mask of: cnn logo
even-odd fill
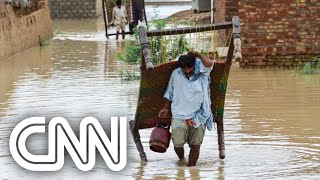
[[[126,117],[115,117],[111,117],[111,136],[110,140],[96,118],[92,117],[87,117],[82,120],[80,124],[80,134],[78,139],[67,121],[61,117],[55,117],[49,122],[48,129],[48,155],[34,155],[29,152],[26,147],[26,141],[29,136],[34,133],[46,133],[45,117],[31,117],[22,121],[14,128],[10,137],[10,150],[13,158],[23,168],[33,171],[56,171],[62,168],[64,164],[64,150],[66,149],[79,170],[88,171],[94,167],[96,159],[96,149],[99,151],[107,166],[114,171],[120,171],[126,166],[127,160],[127,121]]]

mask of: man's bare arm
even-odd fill
[[[115,10],[113,8],[112,15],[111,24],[114,24],[115,12]]]
[[[203,62],[201,63],[205,66],[203,67],[207,67],[207,68],[212,66],[214,62],[208,57],[200,53],[195,52],[195,56],[198,57],[199,57],[199,59]]]
[[[170,105],[171,105],[171,101],[170,101],[166,98],[164,98],[165,100],[163,107],[163,108],[168,109],[169,109]]]
[[[189,51],[188,54],[190,54],[196,57],[199,57],[202,62],[202,64],[205,65],[203,66],[207,68],[212,66],[214,62],[208,57],[202,54],[195,51]]]
[[[169,101],[169,100],[165,98],[165,101],[163,107],[159,112],[159,115],[157,115],[161,118],[166,118],[169,110],[170,104],[171,106],[171,101]]]

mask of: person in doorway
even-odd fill
[[[132,33],[134,28],[140,25],[141,27],[141,25],[144,26],[141,24],[143,20],[144,11],[143,13],[143,1],[142,3],[139,1],[132,1],[133,5],[132,3],[133,9],[133,23],[132,21],[129,25],[129,29]]]
[[[163,107],[159,112],[159,118],[166,118],[168,111],[171,105],[172,119],[171,123],[172,131],[172,138],[174,146],[174,150],[180,159],[184,159],[184,145],[186,142],[189,144],[190,150],[188,162],[188,166],[195,166],[197,162],[200,152],[200,147],[202,143],[205,132],[205,129],[212,130],[213,122],[213,117],[211,109],[210,88],[210,73],[213,67],[213,61],[205,55],[192,51],[185,55],[180,56],[178,60],[180,66],[174,70],[173,70],[164,95],[165,101]]]
[[[127,23],[128,22],[126,9],[125,6],[122,5],[122,1],[121,0],[117,0],[116,2],[116,6],[113,8],[112,17],[112,24],[116,26],[116,38],[118,41],[119,32],[121,28],[122,35],[122,39],[125,39],[125,26]]]

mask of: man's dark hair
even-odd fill
[[[188,55],[181,55],[178,60],[179,64],[179,67],[183,67],[181,68],[187,67],[189,68],[194,66],[195,62],[195,57],[192,55],[190,55],[186,54]]]
[[[116,3],[116,5],[121,5],[122,3],[122,1],[121,0],[117,0]]]

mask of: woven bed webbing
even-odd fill
[[[166,122],[169,126],[171,123],[171,112],[168,113],[168,117],[165,119],[159,119],[158,114],[160,110],[163,106],[164,100],[163,96],[167,87],[168,82],[170,78],[172,71],[178,66],[178,62],[176,61],[162,64],[157,66],[152,70],[148,71],[142,67],[141,72],[140,87],[136,113],[135,118],[135,122],[134,129],[142,129],[156,127],[158,122]],[[219,62],[214,64],[213,69],[210,75],[211,79],[210,87],[211,91],[211,108],[215,119],[216,118],[218,109],[223,107],[218,108],[218,104],[219,96],[226,93],[225,91],[221,91],[221,89],[225,89],[220,87],[222,78],[225,73],[225,62]]]

